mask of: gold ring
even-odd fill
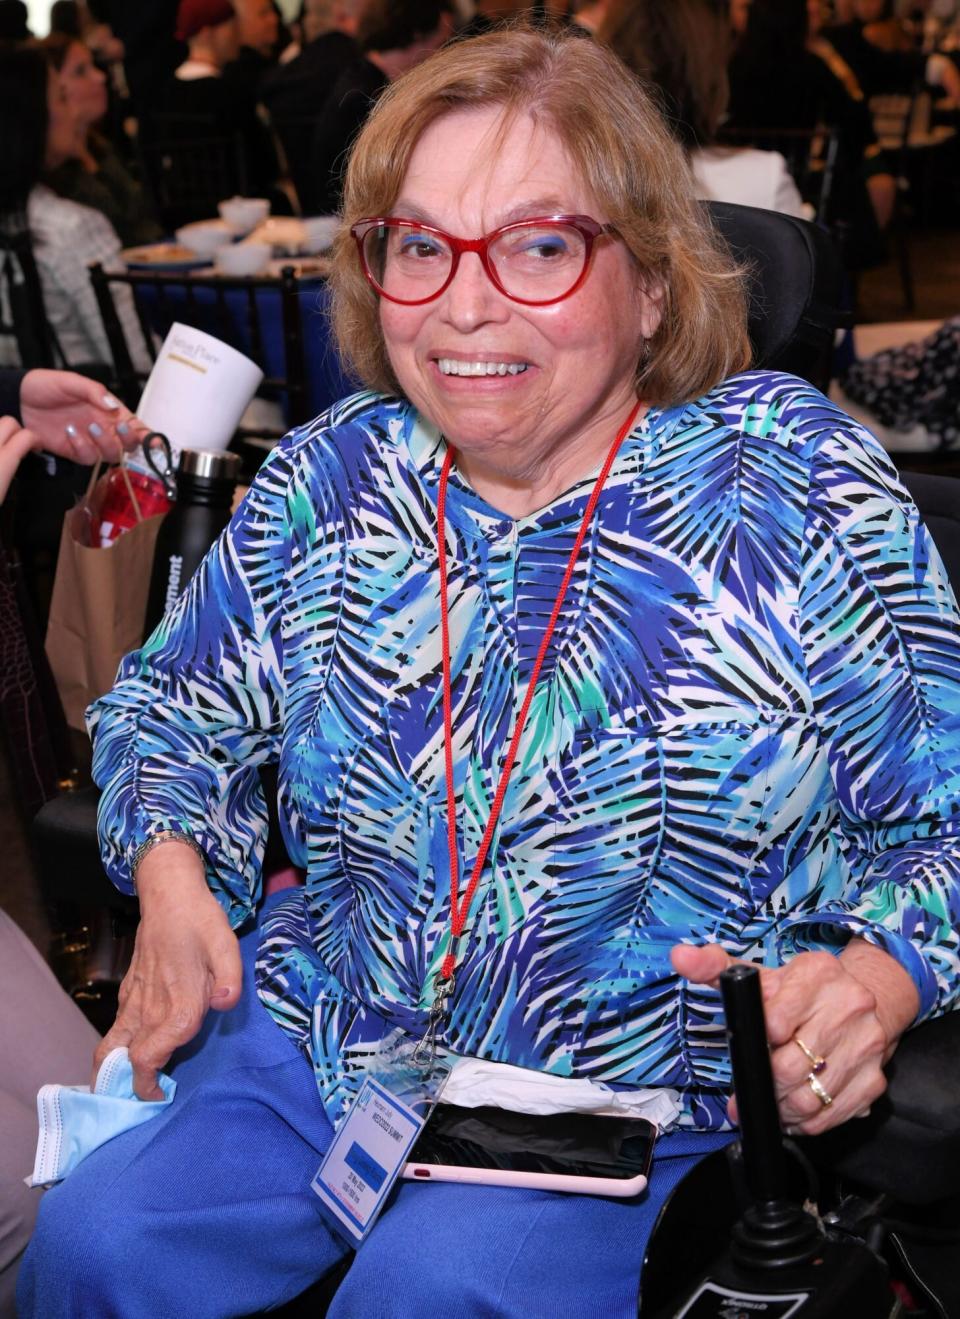
[[[818,1075],[825,1069],[827,1064],[825,1058],[813,1052],[798,1035],[793,1035],[792,1040],[801,1050],[810,1064],[814,1075]]]
[[[812,1071],[806,1078],[807,1083],[816,1097],[824,1108],[828,1107],[833,1103],[833,1098],[825,1089],[816,1076]]]

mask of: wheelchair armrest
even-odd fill
[[[904,1036],[887,1068],[889,1090],[873,1106],[869,1118],[850,1121],[838,1129],[802,1143],[818,1164],[831,1164],[843,1177],[871,1190],[883,1192],[908,1205],[927,1205],[957,1194],[960,1184],[960,1012],[955,1011],[914,1028]]]
[[[106,876],[101,862],[97,833],[97,813],[100,791],[94,785],[74,791],[62,793],[49,801],[39,810],[32,823],[32,835],[37,857],[41,888],[46,902],[109,909],[113,911],[134,914],[139,910],[136,899],[120,893]]]

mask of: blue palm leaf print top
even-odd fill
[[[772,964],[804,949],[838,950],[853,933],[879,943],[911,972],[926,1016],[954,1004],[960,980],[960,637],[957,608],[936,552],[877,442],[812,388],[789,376],[747,372],[691,404],[649,411],[621,448],[579,560],[538,686],[485,874],[474,901],[447,1041],[456,1052],[618,1085],[670,1085],[682,1091],[685,1124],[722,1125],[729,1074],[717,993],[679,981],[667,961],[674,942],[717,940],[736,955]],[[267,922],[257,971],[261,998],[310,1057],[329,1116],[340,1117],[373,1047],[393,1027],[421,1033],[449,930],[449,872],[444,795],[436,512],[444,440],[405,402],[367,394],[348,399],[280,444],[184,596],[140,651],[125,658],[116,687],[90,710],[106,864],[115,883],[129,891],[132,852],[156,830],[186,830],[207,852],[209,884],[237,926],[257,901],[266,816],[256,766],[277,759],[285,844],[308,880]],[[453,474],[448,499],[455,773],[462,875],[468,874],[486,822],[502,758],[593,477],[518,522],[492,509]]]

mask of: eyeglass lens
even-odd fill
[[[566,225],[533,224],[507,229],[488,245],[488,258],[507,294],[529,302],[548,302],[562,297],[576,284],[582,274],[587,257],[587,243],[579,230]],[[376,284],[387,295],[400,301],[419,301],[437,294],[449,276],[453,258],[453,248],[441,237],[409,224],[377,225],[364,235],[364,260]]]

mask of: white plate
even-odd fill
[[[181,244],[166,242],[145,245],[124,249],[120,255],[128,269],[185,270],[200,268],[211,265],[211,258],[200,255]]]

